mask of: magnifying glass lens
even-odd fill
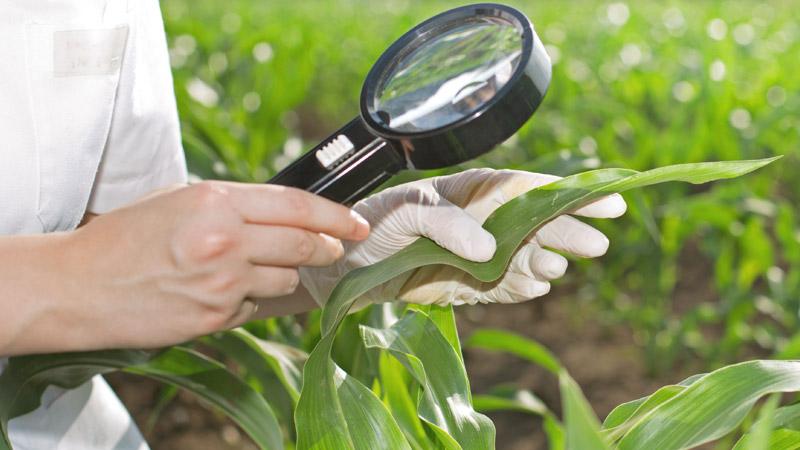
[[[452,123],[475,112],[509,81],[519,65],[523,49],[522,33],[514,24],[499,17],[475,17],[444,24],[418,39],[400,55],[379,79],[374,99],[368,106],[371,116],[387,128],[400,132],[412,132],[432,130]]]

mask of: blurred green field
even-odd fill
[[[800,356],[800,338],[792,339],[800,323],[800,217],[795,207],[800,199],[800,179],[796,176],[800,155],[800,3],[788,1],[551,2],[509,2],[529,15],[555,63],[553,81],[545,102],[529,124],[496,151],[463,167],[519,168],[563,175],[598,167],[650,168],[676,163],[786,155],[782,161],[752,176],[702,189],[671,184],[628,195],[629,212],[623,219],[596,223],[613,240],[609,254],[598,262],[577,261],[561,284],[574,287],[575,295],[560,299],[575,311],[609,326],[629,326],[650,373],[663,373],[683,361],[708,368],[751,355]],[[363,1],[208,1],[166,0],[162,1],[189,165],[197,176],[261,182],[355,115],[362,79],[384,48],[415,23],[461,2]],[[433,173],[404,175],[403,180]]]

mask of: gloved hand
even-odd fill
[[[455,175],[426,179],[390,188],[357,203],[353,208],[371,223],[371,233],[366,241],[344,243],[345,256],[329,267],[300,269],[301,281],[317,302],[322,306],[339,279],[352,269],[380,261],[414,242],[420,236],[424,236],[461,257],[478,262],[490,261],[496,249],[495,238],[480,225],[498,207],[517,196],[534,188],[558,180],[556,176],[509,170],[473,169]],[[607,251],[609,240],[600,231],[570,216],[563,215],[550,222],[528,237],[516,252],[504,276],[493,283],[480,282],[464,272],[449,266],[424,267],[373,289],[359,299],[356,306],[395,300],[424,304],[516,303],[544,295],[550,290],[549,280],[561,277],[567,268],[567,259],[545,247],[583,257],[598,257]],[[597,218],[615,218],[625,213],[626,204],[620,195],[614,194],[576,210],[574,214]]]

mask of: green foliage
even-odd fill
[[[260,447],[274,449],[282,448],[282,437],[276,418],[264,398],[239,378],[227,370],[223,365],[189,349],[178,347],[173,347],[156,354],[140,351],[121,350],[14,357],[9,360],[9,365],[0,377],[0,449],[11,450],[11,445],[7,436],[8,420],[31,411],[39,406],[41,396],[47,386],[52,385],[73,389],[98,374],[119,370],[151,378],[186,389],[219,408],[239,425]]]
[[[721,437],[731,431],[739,424],[761,396],[776,392],[792,392],[800,389],[800,362],[766,361],[751,361],[722,368],[698,379],[689,386],[672,396],[662,398],[662,402],[641,416],[632,417],[633,423],[618,443],[619,449],[662,448],[690,448]]]
[[[490,419],[475,410],[461,353],[452,308],[412,306],[403,313],[399,305],[373,309],[383,317],[355,316],[377,326],[360,325],[360,341],[366,351],[379,350],[377,363],[372,352],[372,383],[364,383],[343,369],[332,358],[333,343],[350,307],[362,293],[404,272],[432,264],[451,264],[482,280],[491,281],[502,275],[514,251],[527,235],[556,216],[614,192],[676,180],[699,183],[743,175],[773,162],[766,160],[675,165],[644,172],[615,169],[598,170],[568,177],[518,196],[496,210],[483,224],[499,243],[494,259],[482,264],[463,260],[424,238],[379,263],[351,271],[339,282],[322,312],[320,341],[309,355],[289,346],[263,341],[246,331],[236,330],[204,338],[205,342],[238,362],[267,398],[280,398],[280,390],[287,394],[295,413],[296,449],[420,449],[424,448],[493,449],[496,432]],[[688,447],[721,437],[738,425],[762,394],[800,390],[800,362],[758,361],[730,366],[673,387],[664,388],[649,398],[620,406],[607,420],[608,430],[604,432],[577,384],[545,348],[521,337],[487,329],[469,340],[472,345],[509,352],[539,364],[558,375],[563,405],[563,426],[544,405],[501,394],[482,398],[483,407],[522,409],[541,416],[554,448],[577,449],[640,448],[678,449]],[[134,351],[110,351],[12,358],[0,378],[0,419],[4,448],[11,448],[7,436],[8,420],[36,408],[46,385],[76,386],[95,374],[119,369],[164,381],[196,393],[234,419],[262,448],[280,448],[294,436],[280,427],[271,407],[256,390],[221,364],[189,349],[175,347],[156,354]],[[775,399],[746,439],[749,446],[772,438],[788,442],[791,435],[770,433],[774,426],[794,424],[795,410],[777,410]],[[284,422],[291,422],[289,415],[281,414]],[[302,386],[298,376],[302,364]]]
[[[566,175],[592,168],[614,166],[640,170],[677,163],[724,159],[751,159],[785,154],[787,161],[747,180],[701,190],[673,184],[630,195],[628,217],[596,225],[614,240],[602,265],[576,262],[566,283],[582,286],[575,300],[599,311],[591,316],[609,325],[631,327],[650,373],[662,373],[683,360],[700,359],[715,367],[744,355],[747,347],[779,352],[800,325],[800,251],[797,237],[800,221],[792,209],[800,200],[800,182],[790,168],[800,163],[800,78],[791,75],[800,71],[800,9],[788,1],[758,3],[747,0],[727,2],[629,2],[625,6],[581,0],[573,1],[508,1],[529,15],[555,63],[552,84],[544,103],[529,124],[496,151],[456,169],[480,166],[517,168]],[[202,176],[261,182],[357,113],[361,84],[372,63],[393,40],[419,21],[464,2],[438,0],[425,2],[348,0],[270,1],[233,0],[228,2],[163,0],[186,150],[194,173]],[[702,281],[683,287],[678,281],[691,273],[702,273]],[[200,82],[212,88],[211,102],[197,91]],[[720,344],[709,339],[723,329]],[[421,176],[405,174],[394,183]]]
[[[526,340],[512,333],[501,330],[484,329],[480,329],[472,334],[465,345],[475,348],[480,348],[488,350],[501,351],[510,353],[527,360],[544,368],[554,374],[558,375],[562,369],[556,357],[545,347],[533,341]]]
[[[630,194],[627,217],[596,225],[614,241],[601,265],[576,261],[565,283],[581,287],[574,299],[593,317],[609,325],[630,327],[650,373],[667,373],[676,363],[701,361],[710,369],[751,354],[777,352],[782,359],[800,357],[800,336],[794,336],[800,325],[800,220],[794,210],[800,199],[800,181],[793,175],[800,156],[800,78],[792,75],[800,71],[800,9],[789,1],[767,2],[627,2],[624,18],[611,21],[611,4],[582,1],[541,0],[536,2],[510,1],[530,16],[555,63],[550,93],[530,124],[495,152],[465,165],[518,168],[565,175],[596,167],[618,166],[640,170],[673,163],[786,155],[787,160],[746,179],[699,189],[673,183]],[[422,2],[349,0],[289,2],[164,0],[163,4],[174,62],[176,87],[191,170],[203,176],[260,182],[357,113],[360,85],[372,62],[391,41],[419,21],[459,3],[439,0]],[[349,320],[334,346],[335,360],[361,381],[374,379],[363,363],[368,353],[358,341],[358,320]],[[320,337],[311,319],[309,332],[261,334],[284,342],[299,338],[308,352]],[[188,88],[198,79],[216,91],[218,102],[207,107],[191,96]],[[711,37],[709,31],[713,20],[721,19],[724,37]],[[679,281],[696,272],[701,281],[682,286]],[[420,176],[408,173],[397,182]]]
[[[678,163],[784,155],[787,159],[741,181],[695,187],[672,183],[629,194],[627,218],[597,225],[614,241],[602,265],[577,262],[566,282],[582,286],[573,302],[593,305],[597,319],[612,326],[630,326],[651,372],[664,372],[688,358],[714,369],[751,352],[775,352],[784,359],[800,357],[800,294],[800,221],[795,210],[800,198],[800,181],[793,175],[800,156],[800,77],[799,9],[790,2],[639,2],[627,4],[622,21],[608,3],[544,1],[512,1],[532,18],[555,63],[550,93],[532,121],[496,151],[456,169],[478,166],[507,167],[567,175],[598,167],[626,167],[571,179],[598,188],[608,181],[607,192],[623,188],[632,171]],[[553,410],[524,389],[499,388],[470,400],[465,378],[456,386],[432,386],[442,375],[423,366],[419,348],[378,345],[372,338],[400,333],[410,322],[435,338],[456,373],[464,372],[452,310],[435,308],[373,307],[343,319],[346,306],[336,309],[310,315],[304,327],[291,317],[266,321],[202,340],[238,367],[237,374],[190,350],[174,348],[161,356],[132,351],[16,358],[0,377],[0,420],[4,438],[8,419],[36,407],[45,385],[76,386],[96,373],[125,368],[194,390],[230,415],[264,448],[280,448],[278,434],[290,446],[323,448],[457,448],[475,443],[456,440],[471,431],[451,427],[452,419],[430,416],[445,392],[459,392],[465,418],[502,407],[541,417],[552,449],[637,445],[646,438],[678,447],[722,436],[741,448],[800,448],[800,413],[797,405],[779,406],[774,399],[753,425],[734,430],[763,393],[792,388],[797,362],[753,362],[728,367],[669,386],[615,409],[600,428],[579,390],[553,354],[539,344],[497,330],[477,332],[466,345],[507,352],[546,368],[560,377],[564,424]],[[359,0],[288,2],[163,0],[163,5],[186,151],[192,172],[200,176],[260,182],[356,114],[361,81],[382,50],[412,25],[457,3]],[[413,269],[416,258],[459,265],[483,278],[495,277],[506,263],[496,259],[491,270],[459,260],[423,240],[396,263]],[[507,259],[528,223],[503,235],[502,256]],[[546,221],[538,215],[541,190],[517,214]],[[711,283],[681,287],[679,281],[695,271]],[[721,39],[708,37],[714,19],[721,19],[728,33]],[[574,201],[588,201],[591,196],[565,182]],[[479,418],[476,430],[487,440],[488,426]],[[385,265],[368,273],[379,278],[389,276]],[[438,172],[398,176],[397,182]],[[688,305],[677,304],[680,296],[691,298]],[[698,431],[701,416],[709,424]],[[673,417],[687,420],[674,427]],[[337,338],[334,325],[343,320]],[[414,338],[405,334],[397,345]]]
[[[321,340],[311,353],[304,369],[304,383],[296,414],[296,423],[299,433],[298,448],[359,448],[409,445],[395,427],[387,426],[386,420],[396,423],[376,399],[364,394],[362,412],[372,416],[370,423],[379,423],[382,427],[354,428],[344,404],[352,404],[351,392],[337,389],[342,377],[348,378],[331,358],[331,351],[337,332],[352,304],[363,294],[373,288],[411,270],[431,264],[447,264],[458,268],[483,281],[494,281],[502,275],[517,247],[532,231],[561,214],[577,208],[610,193],[676,180],[698,183],[743,175],[771,163],[771,160],[687,164],[664,167],[644,172],[615,169],[596,170],[569,177],[524,193],[498,208],[483,224],[484,228],[495,236],[498,250],[490,261],[483,263],[472,262],[458,257],[425,238],[421,238],[404,249],[373,265],[352,270],[337,284],[323,310]],[[436,435],[444,446],[456,445],[440,434],[441,421],[431,421],[430,411],[446,411],[448,404],[443,404],[429,384],[423,360],[417,353],[415,358],[404,356],[401,360],[421,385],[425,399],[433,404],[420,408],[420,419],[436,425]],[[576,428],[567,427],[567,446],[571,436],[584,436],[578,431],[590,426],[583,422],[585,407],[571,382],[563,375],[561,388],[570,394],[566,403],[574,414]],[[406,355],[409,351],[408,344],[392,347],[399,339],[396,334],[391,338],[373,332],[365,335],[371,338],[368,346],[379,346]],[[489,433],[480,425],[481,419],[456,421],[469,430],[445,428],[451,437],[473,433]],[[474,437],[456,441],[462,446],[479,442]],[[467,415],[472,408],[466,406],[450,407]],[[447,361],[446,353],[441,353],[430,361]],[[551,359],[543,358],[545,365],[558,367]],[[464,400],[467,394],[463,393],[453,398]],[[431,342],[426,352],[438,348]],[[457,372],[450,377],[458,380]],[[534,356],[541,358],[541,351]]]
[[[485,416],[476,412],[471,405],[471,396],[466,371],[456,350],[450,344],[435,323],[423,313],[410,311],[391,328],[380,330],[362,326],[362,335],[367,347],[381,349],[390,353],[401,362],[421,388],[421,399],[417,407],[417,414],[446,447],[484,450],[493,446],[495,434],[492,422]]]

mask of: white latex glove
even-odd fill
[[[377,262],[408,246],[420,236],[428,237],[444,248],[466,259],[481,262],[491,259],[496,249],[495,238],[481,227],[481,223],[498,207],[517,196],[539,186],[558,180],[556,176],[509,170],[473,169],[455,175],[426,179],[390,188],[357,203],[353,208],[371,223],[371,235],[362,242],[344,242],[345,256],[329,267],[300,269],[301,281],[317,302],[322,306],[340,278],[352,269]],[[440,265],[421,268],[373,289],[360,298],[357,305],[397,300],[423,304],[516,303],[544,295],[550,290],[549,280],[561,277],[567,268],[567,259],[545,247],[583,257],[596,257],[605,254],[609,244],[608,238],[598,230],[570,216],[564,215],[553,220],[528,237],[516,252],[504,276],[492,283],[484,283],[453,267]],[[574,211],[576,215],[598,218],[615,218],[625,213],[626,205],[620,194],[613,194]]]

